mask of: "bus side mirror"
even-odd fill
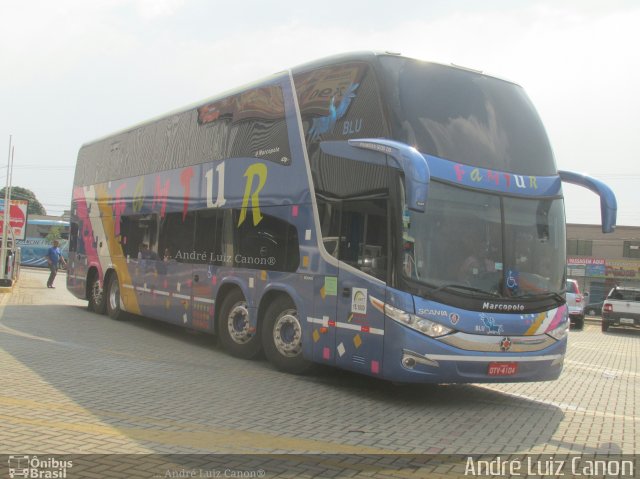
[[[561,181],[582,186],[590,190],[599,195],[601,208],[601,224],[603,233],[612,233],[616,227],[617,207],[617,203],[615,195],[609,187],[601,181],[589,176],[578,173],[567,171],[558,171]]]
[[[390,140],[380,139],[353,139],[348,141],[349,145],[362,149],[367,149],[383,153],[393,158],[396,163],[398,168],[404,172],[407,207],[411,210],[418,212],[423,212],[425,211],[430,179],[430,171],[426,159],[414,148],[402,143]]]
[[[335,141],[325,141],[320,143],[320,147],[323,152],[333,156],[375,164],[385,165],[387,156],[395,160],[395,164],[388,165],[404,171],[405,185],[407,207],[411,210],[419,212],[425,211],[430,179],[430,171],[426,160],[416,149],[405,144],[389,140],[379,139],[354,139],[347,142]]]

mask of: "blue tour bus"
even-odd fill
[[[126,311],[217,334],[223,347],[234,356],[253,359],[261,350],[278,369],[299,374],[317,362],[399,382],[495,382],[553,380],[561,374],[569,326],[565,296],[565,219],[561,181],[584,185],[601,196],[603,232],[615,227],[616,205],[612,191],[596,179],[558,170],[543,125],[521,86],[474,71],[420,61],[392,54],[354,53],[309,63],[87,144],[79,152],[73,191],[68,289],[87,301],[91,310],[121,319]]]
[[[42,267],[44,268],[48,267],[45,257],[52,244],[46,239],[52,228],[57,227],[60,231],[60,248],[64,257],[68,258],[68,242],[70,225],[68,221],[45,218],[28,218],[27,223],[24,240],[17,240],[16,243],[21,249],[21,260],[20,264],[23,266]]]

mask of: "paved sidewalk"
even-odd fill
[[[555,382],[490,385],[416,385],[400,386],[336,370],[321,370],[310,376],[287,375],[274,370],[265,360],[245,361],[232,358],[215,346],[212,337],[141,318],[120,322],[87,312],[86,302],[75,299],[64,288],[64,274],[56,280],[57,289],[46,289],[47,271],[25,270],[12,294],[0,295],[0,366],[4,383],[0,395],[0,454],[61,454],[84,453],[174,454],[226,453],[245,454],[302,454],[306,453],[374,455],[402,454],[633,454],[640,449],[640,330],[602,333],[598,323],[587,322],[583,331],[571,331],[564,372]]]

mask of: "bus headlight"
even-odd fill
[[[569,321],[565,321],[560,324],[560,326],[546,333],[550,336],[559,341],[563,339],[568,336],[569,330]]]
[[[421,318],[391,306],[385,304],[385,314],[390,318],[413,329],[433,338],[439,337],[450,333],[454,330],[439,323],[423,318]]]

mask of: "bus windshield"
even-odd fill
[[[510,298],[539,297],[562,293],[564,284],[564,264],[565,250],[564,209],[562,199],[523,199],[476,192],[433,181],[429,194],[426,211],[421,213],[405,210],[403,216],[403,267],[406,277],[434,288],[457,287],[494,297]]]
[[[398,57],[384,56],[380,59],[390,92],[389,98],[397,120],[393,123],[394,135],[398,140],[415,147],[423,153],[469,165],[525,175],[550,176],[556,174],[555,163],[549,141],[539,116],[523,89],[518,85],[472,71]]]

